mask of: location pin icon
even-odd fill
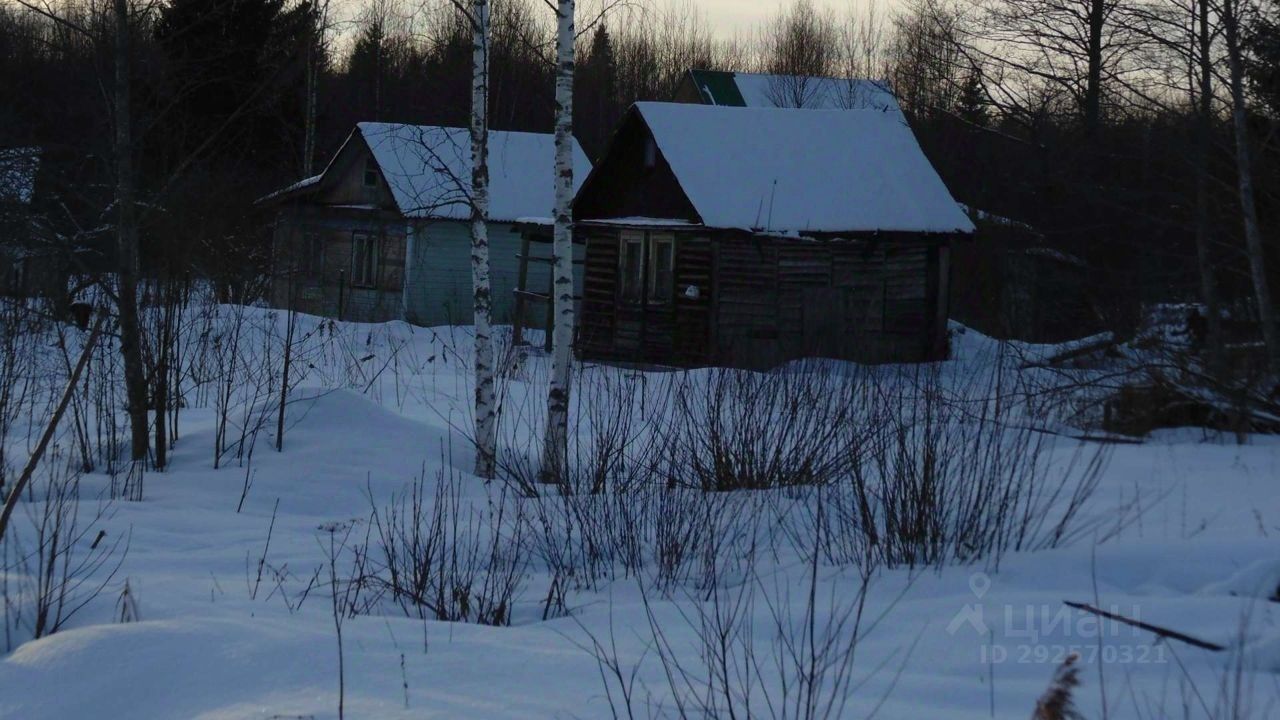
[[[984,573],[979,572],[972,575],[969,580],[969,587],[974,594],[980,601],[989,589],[991,585],[991,579]]]

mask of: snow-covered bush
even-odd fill
[[[98,597],[112,580],[123,561],[127,548],[126,538],[109,536],[102,526],[110,507],[104,503],[88,509],[81,504],[80,476],[68,459],[56,454],[47,461],[52,470],[33,484],[32,494],[22,506],[22,513],[0,538],[0,612],[5,652],[28,640],[41,638],[57,632]]]
[[[835,526],[856,529],[871,554],[888,566],[940,565],[951,562],[997,562],[1005,551],[1054,547],[1078,537],[1086,527],[1084,513],[1109,455],[1106,445],[1064,441],[1037,426],[1037,417],[1014,387],[1009,386],[999,363],[964,383],[943,383],[940,367],[921,366],[901,372],[889,392],[875,394],[878,402],[869,419],[880,429],[852,455],[847,478],[836,486],[832,505],[843,511]]]
[[[476,508],[463,499],[461,479],[443,470],[436,476],[434,491],[430,490],[423,474],[407,490],[392,497],[384,507],[372,511],[372,539],[356,548],[360,572],[351,580],[367,592],[361,611],[373,613],[389,606],[414,617],[492,625],[511,624],[513,606],[523,590],[530,560],[522,538],[523,526],[519,505],[500,495],[486,508]]]
[[[829,366],[816,361],[797,363],[766,373],[719,368],[684,375],[670,389],[673,411],[665,420],[667,426],[661,429],[663,447],[667,449],[662,470],[671,483],[712,491],[764,489],[828,484],[842,475],[850,456],[875,429],[865,425],[863,412],[873,399],[872,386],[864,382],[868,373],[853,365],[834,373]]]
[[[874,573],[868,568],[855,569],[856,578],[832,578],[823,570],[821,549],[832,529],[820,521],[805,542],[801,562],[791,568],[762,570],[769,565],[759,547],[749,546],[741,570],[731,583],[717,584],[687,595],[688,606],[674,623],[661,619],[660,603],[639,584],[647,627],[642,632],[647,650],[632,668],[617,653],[617,637],[600,637],[582,627],[589,641],[582,646],[594,656],[613,717],[686,718],[793,718],[797,720],[844,717],[849,702],[883,666],[862,666],[854,661],[858,646],[892,608],[867,609],[866,601]],[[646,654],[653,657],[665,682],[637,685],[636,679]]]

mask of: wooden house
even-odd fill
[[[265,197],[258,204],[274,212],[274,258],[272,304],[308,313],[366,322],[402,319],[423,326],[471,324],[473,303],[470,225],[470,137],[467,129],[361,122],[322,173]],[[522,238],[549,239],[553,203],[554,135],[491,131],[489,164],[491,203],[488,217],[493,318],[498,324],[512,321]],[[580,183],[590,170],[590,163],[575,142],[575,175]],[[550,256],[549,248],[537,243],[530,252]]]
[[[639,103],[628,112],[601,160],[581,189],[575,203],[576,231],[587,246],[578,350],[584,359],[682,365],[708,364],[762,368],[807,355],[871,362],[923,361],[946,356],[950,244],[969,237],[975,228],[928,163],[900,112],[879,110],[839,111],[720,107],[667,103]]]
[[[700,70],[687,71],[673,96],[674,102],[732,107],[791,108],[826,110],[860,110],[865,109],[901,111],[896,98],[884,82],[870,79],[817,77]]]

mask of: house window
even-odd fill
[[[623,231],[621,236],[620,259],[620,282],[621,298],[624,302],[635,303],[666,304],[672,301],[674,294],[674,235],[667,233],[647,233],[639,231]]]
[[[620,261],[621,295],[624,302],[639,303],[642,299],[644,264],[644,232],[623,231],[621,241]]]
[[[653,303],[664,304],[672,301],[674,290],[674,238],[670,235],[658,235],[654,234],[649,237],[649,302]]]
[[[644,165],[646,169],[652,169],[656,166],[657,156],[657,149],[656,140],[651,136],[646,138],[644,151]]]
[[[302,244],[301,252],[302,254],[300,267],[304,274],[311,276],[319,276],[323,273],[324,249],[323,239],[320,234],[312,232],[306,235]]]
[[[377,164],[374,159],[370,157],[365,160],[363,179],[363,183],[365,187],[376,187],[378,184],[379,172]]]
[[[26,258],[18,258],[13,263],[10,270],[10,279],[9,288],[14,294],[21,295],[25,293],[26,287]]]
[[[378,255],[378,248],[377,239],[371,235],[357,233],[353,236],[352,255],[352,286],[374,287],[377,283]]]

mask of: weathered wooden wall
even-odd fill
[[[400,318],[405,248],[404,224],[396,217],[374,212],[305,206],[283,209],[277,223],[275,241],[275,270],[272,304],[282,308],[293,307],[301,312],[363,322],[381,322]],[[379,266],[376,283],[368,287],[359,287],[352,284],[352,243],[356,233],[366,234],[379,239]],[[318,238],[323,249],[319,258],[312,257],[311,238]]]
[[[381,176],[373,187],[364,184],[365,161],[371,156],[363,141],[346,144],[328,173],[335,179],[324,188],[278,208],[275,239],[277,272],[271,300],[277,307],[293,306],[306,313],[336,317],[365,322],[381,322],[400,318],[424,326],[472,323],[473,307],[470,228],[466,222],[415,220],[413,243],[407,242],[406,232],[411,224],[401,214]],[[512,223],[494,223],[489,226],[493,320],[501,325],[511,322],[518,274],[520,238]],[[374,287],[357,287],[352,284],[352,243],[355,233],[366,233],[381,238],[379,279]],[[290,267],[307,267],[311,236],[322,238],[323,254],[318,272],[291,271]],[[530,278],[536,291],[538,283],[549,286],[549,274],[541,264]],[[536,251],[549,256],[549,246],[538,245]],[[407,257],[411,243],[413,257]]]
[[[714,364],[764,369],[798,357],[831,357],[872,363],[925,361],[945,353],[945,304],[940,281],[945,269],[940,254],[946,243],[938,239],[901,237],[890,240],[806,240],[726,232],[708,236],[690,232],[676,233],[676,301],[673,305],[645,306],[619,301],[619,231],[595,229],[588,233],[584,309],[579,348],[585,358],[679,365]],[[699,288],[695,298],[686,293],[689,286]]]
[[[655,146],[652,166],[646,166],[646,146],[651,140],[651,135],[638,112],[631,111],[624,120],[612,141],[608,152],[580,190],[574,202],[574,218],[581,219],[638,217],[674,219],[696,222],[702,221],[685,195],[661,150]]]
[[[658,304],[623,302],[619,297],[619,231],[592,231],[587,234],[582,308],[577,345],[582,357],[616,361],[677,365],[703,365],[711,361],[710,325],[712,298],[712,261],[711,242],[707,237],[686,233],[675,233],[674,254],[674,297],[672,303]]]

